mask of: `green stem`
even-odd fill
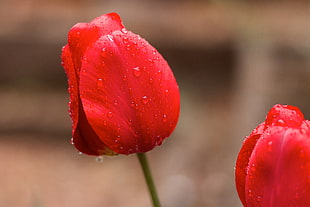
[[[153,205],[153,207],[159,207],[161,206],[160,203],[157,193],[155,185],[152,177],[151,172],[146,155],[145,153],[137,153],[138,158],[143,171],[146,182],[148,186],[149,192],[152,199]]]

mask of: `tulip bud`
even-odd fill
[[[309,130],[310,122],[304,119],[303,115],[297,107],[286,105],[278,105],[273,106],[269,112],[265,121],[256,128],[244,141],[237,160],[235,174],[237,191],[242,202],[245,207],[285,207],[310,206],[310,128]]]
[[[178,121],[180,106],[180,97],[178,85],[168,64],[155,48],[151,46],[148,42],[139,36],[129,31],[124,27],[117,13],[109,13],[93,20],[89,23],[79,23],[72,27],[68,35],[68,44],[62,49],[62,62],[68,77],[70,100],[69,107],[72,120],[72,142],[79,151],[91,155],[101,155],[126,154],[146,152],[161,144],[173,131]]]

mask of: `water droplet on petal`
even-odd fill
[[[103,88],[104,84],[103,83],[103,79],[99,78],[97,81],[97,87],[99,88]]]
[[[96,159],[96,161],[102,163],[104,159],[104,157],[102,156],[97,156]]]
[[[107,124],[107,120],[104,120],[103,123],[104,126],[108,125]]]
[[[79,155],[83,155],[83,153],[79,151],[78,153]]]
[[[128,119],[130,120],[127,120],[128,125],[131,126],[132,124],[132,120]]]
[[[141,75],[141,71],[139,67],[133,67],[135,68],[131,68],[133,69],[133,73],[136,77],[140,77]]]
[[[113,115],[113,111],[112,113],[111,111],[107,113],[107,115],[110,119]]]
[[[155,144],[156,146],[160,146],[162,144],[163,140],[161,136],[159,135],[156,136]]]
[[[107,35],[107,37],[112,43],[114,40],[114,39],[112,35]]]
[[[167,116],[168,115],[164,114],[162,120],[164,123],[167,122]]]
[[[74,145],[74,141],[73,136],[70,140],[70,142],[73,146]]]
[[[276,122],[278,122],[278,124],[283,125],[285,124],[284,120],[280,119]]]
[[[169,90],[167,89],[164,91],[166,96],[167,95],[169,94]]]
[[[118,105],[118,100],[114,100],[114,104],[113,102],[114,106],[116,106]]]
[[[306,134],[307,132],[307,130],[303,128],[300,129],[300,130],[302,134]]]
[[[124,44],[128,44],[128,42],[129,42],[127,37],[125,35],[123,38],[123,42]]]
[[[136,105],[134,101],[133,100],[130,104],[131,107],[135,107],[135,105]]]
[[[125,29],[127,28],[122,28],[121,31],[126,34],[127,33],[129,32]]]
[[[118,135],[114,142],[117,143],[120,141],[121,137],[122,136]]]
[[[142,98],[142,102],[143,104],[147,104],[149,101],[148,97],[147,96],[143,96]]]

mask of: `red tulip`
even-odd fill
[[[245,207],[310,207],[310,122],[304,119],[303,115],[297,107],[282,105],[275,105],[269,112],[265,121],[256,128],[245,140],[239,153],[236,165],[236,185],[239,196],[242,202]]]
[[[70,112],[73,124],[72,129],[73,136],[72,141],[79,151],[91,155],[100,155],[125,154],[146,152],[161,144],[163,140],[171,134],[177,124],[180,107],[180,96],[178,86],[170,67],[161,55],[145,40],[124,28],[120,18],[116,13],[109,13],[93,20],[89,23],[79,23],[72,27],[68,35],[68,44],[62,49],[62,63],[67,73],[70,97]]]

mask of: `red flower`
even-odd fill
[[[256,128],[245,140],[239,153],[236,165],[236,185],[239,196],[242,202],[245,207],[306,207],[310,206],[310,122],[304,119],[303,115],[297,107],[282,105],[275,105],[269,112],[265,121]]]
[[[68,44],[62,49],[62,63],[67,73],[70,97],[70,112],[73,124],[72,129],[73,136],[72,141],[76,148],[81,152],[92,155],[110,154],[128,154],[149,151],[157,145],[161,145],[162,141],[170,135],[177,124],[180,107],[180,96],[178,86],[171,70],[164,58],[145,40],[139,36],[129,31],[122,25],[120,17],[115,13],[109,13],[93,20],[89,23],[79,23],[72,27],[68,35]]]

